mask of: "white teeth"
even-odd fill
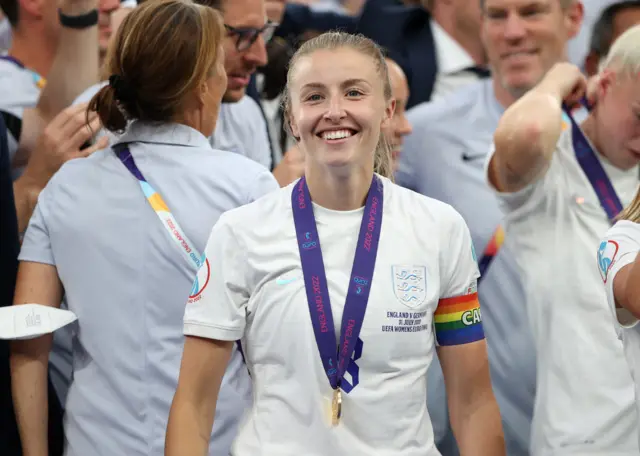
[[[322,138],[326,140],[331,140],[342,139],[347,138],[352,136],[352,135],[351,131],[347,130],[337,130],[333,131],[326,131],[322,133]]]

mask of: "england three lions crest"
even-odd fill
[[[423,266],[392,266],[392,274],[394,293],[397,299],[403,304],[411,308],[414,308],[422,304],[426,297],[426,268]]]

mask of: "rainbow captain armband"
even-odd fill
[[[484,339],[484,334],[481,315],[480,306],[477,293],[470,294],[442,299],[439,301],[438,306],[434,315],[434,324],[436,343],[439,346],[460,345]]]

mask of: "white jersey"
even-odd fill
[[[613,291],[613,284],[616,274],[625,266],[633,263],[640,249],[640,224],[624,220],[618,222],[607,232],[598,249],[598,265],[605,288],[610,309],[615,313],[617,323],[616,327],[619,337],[623,343],[626,359],[631,369],[631,373],[635,383],[636,403],[640,417],[640,323],[628,310],[620,308],[616,309]]]
[[[599,455],[603,456],[638,455],[638,422],[634,405],[633,383],[623,353],[622,345],[616,336],[613,321],[598,274],[595,247],[611,225],[589,181],[576,159],[570,128],[565,121],[565,129],[560,137],[548,169],[538,180],[516,193],[497,195],[505,211],[504,226],[521,273],[527,298],[526,307],[537,350],[537,389],[531,437],[531,452],[533,456]],[[638,184],[637,169],[625,171],[616,168],[601,157],[601,162],[623,204],[628,203],[635,194]]]
[[[291,196],[295,183],[240,209],[226,212],[213,229],[205,251],[212,271],[207,287],[187,304],[184,321],[184,334],[220,340],[241,340],[254,385],[254,404],[233,446],[232,456],[350,455],[355,456],[437,456],[426,400],[428,366],[433,358],[436,341],[445,346],[483,339],[476,289],[478,273],[468,229],[460,215],[452,207],[400,187],[383,178],[384,202],[380,241],[368,305],[354,355],[344,378],[354,386],[343,398],[342,418],[338,427],[330,427],[329,410],[333,392],[322,364],[312,327],[291,206]],[[332,211],[313,204],[323,256],[336,335],[339,331],[363,210]],[[200,282],[210,276],[204,268],[199,274]]]

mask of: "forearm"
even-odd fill
[[[205,456],[208,452],[210,438],[212,426],[212,421],[207,416],[202,414],[194,403],[187,400],[183,400],[179,391],[174,398],[170,413],[167,430],[165,449],[165,456]]]
[[[36,339],[12,342],[11,367],[12,393],[18,426],[22,444],[24,456],[46,456],[48,452],[48,400],[47,377],[48,355],[51,342],[51,334]]]
[[[562,98],[557,92],[541,85],[532,90],[515,103],[504,113],[494,134],[495,153],[496,167],[495,167],[497,183],[501,191],[512,192],[520,190],[535,180],[548,165],[551,159],[562,131]]]
[[[502,425],[498,406],[490,386],[481,389],[477,388],[470,392],[464,401],[458,404],[450,404],[450,414],[451,424],[460,452],[461,456],[500,456],[506,454]]]
[[[68,106],[88,87],[98,82],[99,74],[98,25],[81,29],[75,29],[61,26],[58,46],[55,58],[47,78],[47,82],[40,97],[37,108],[47,122]],[[60,7],[63,13],[70,16],[78,16],[97,8],[98,0],[63,0]]]

